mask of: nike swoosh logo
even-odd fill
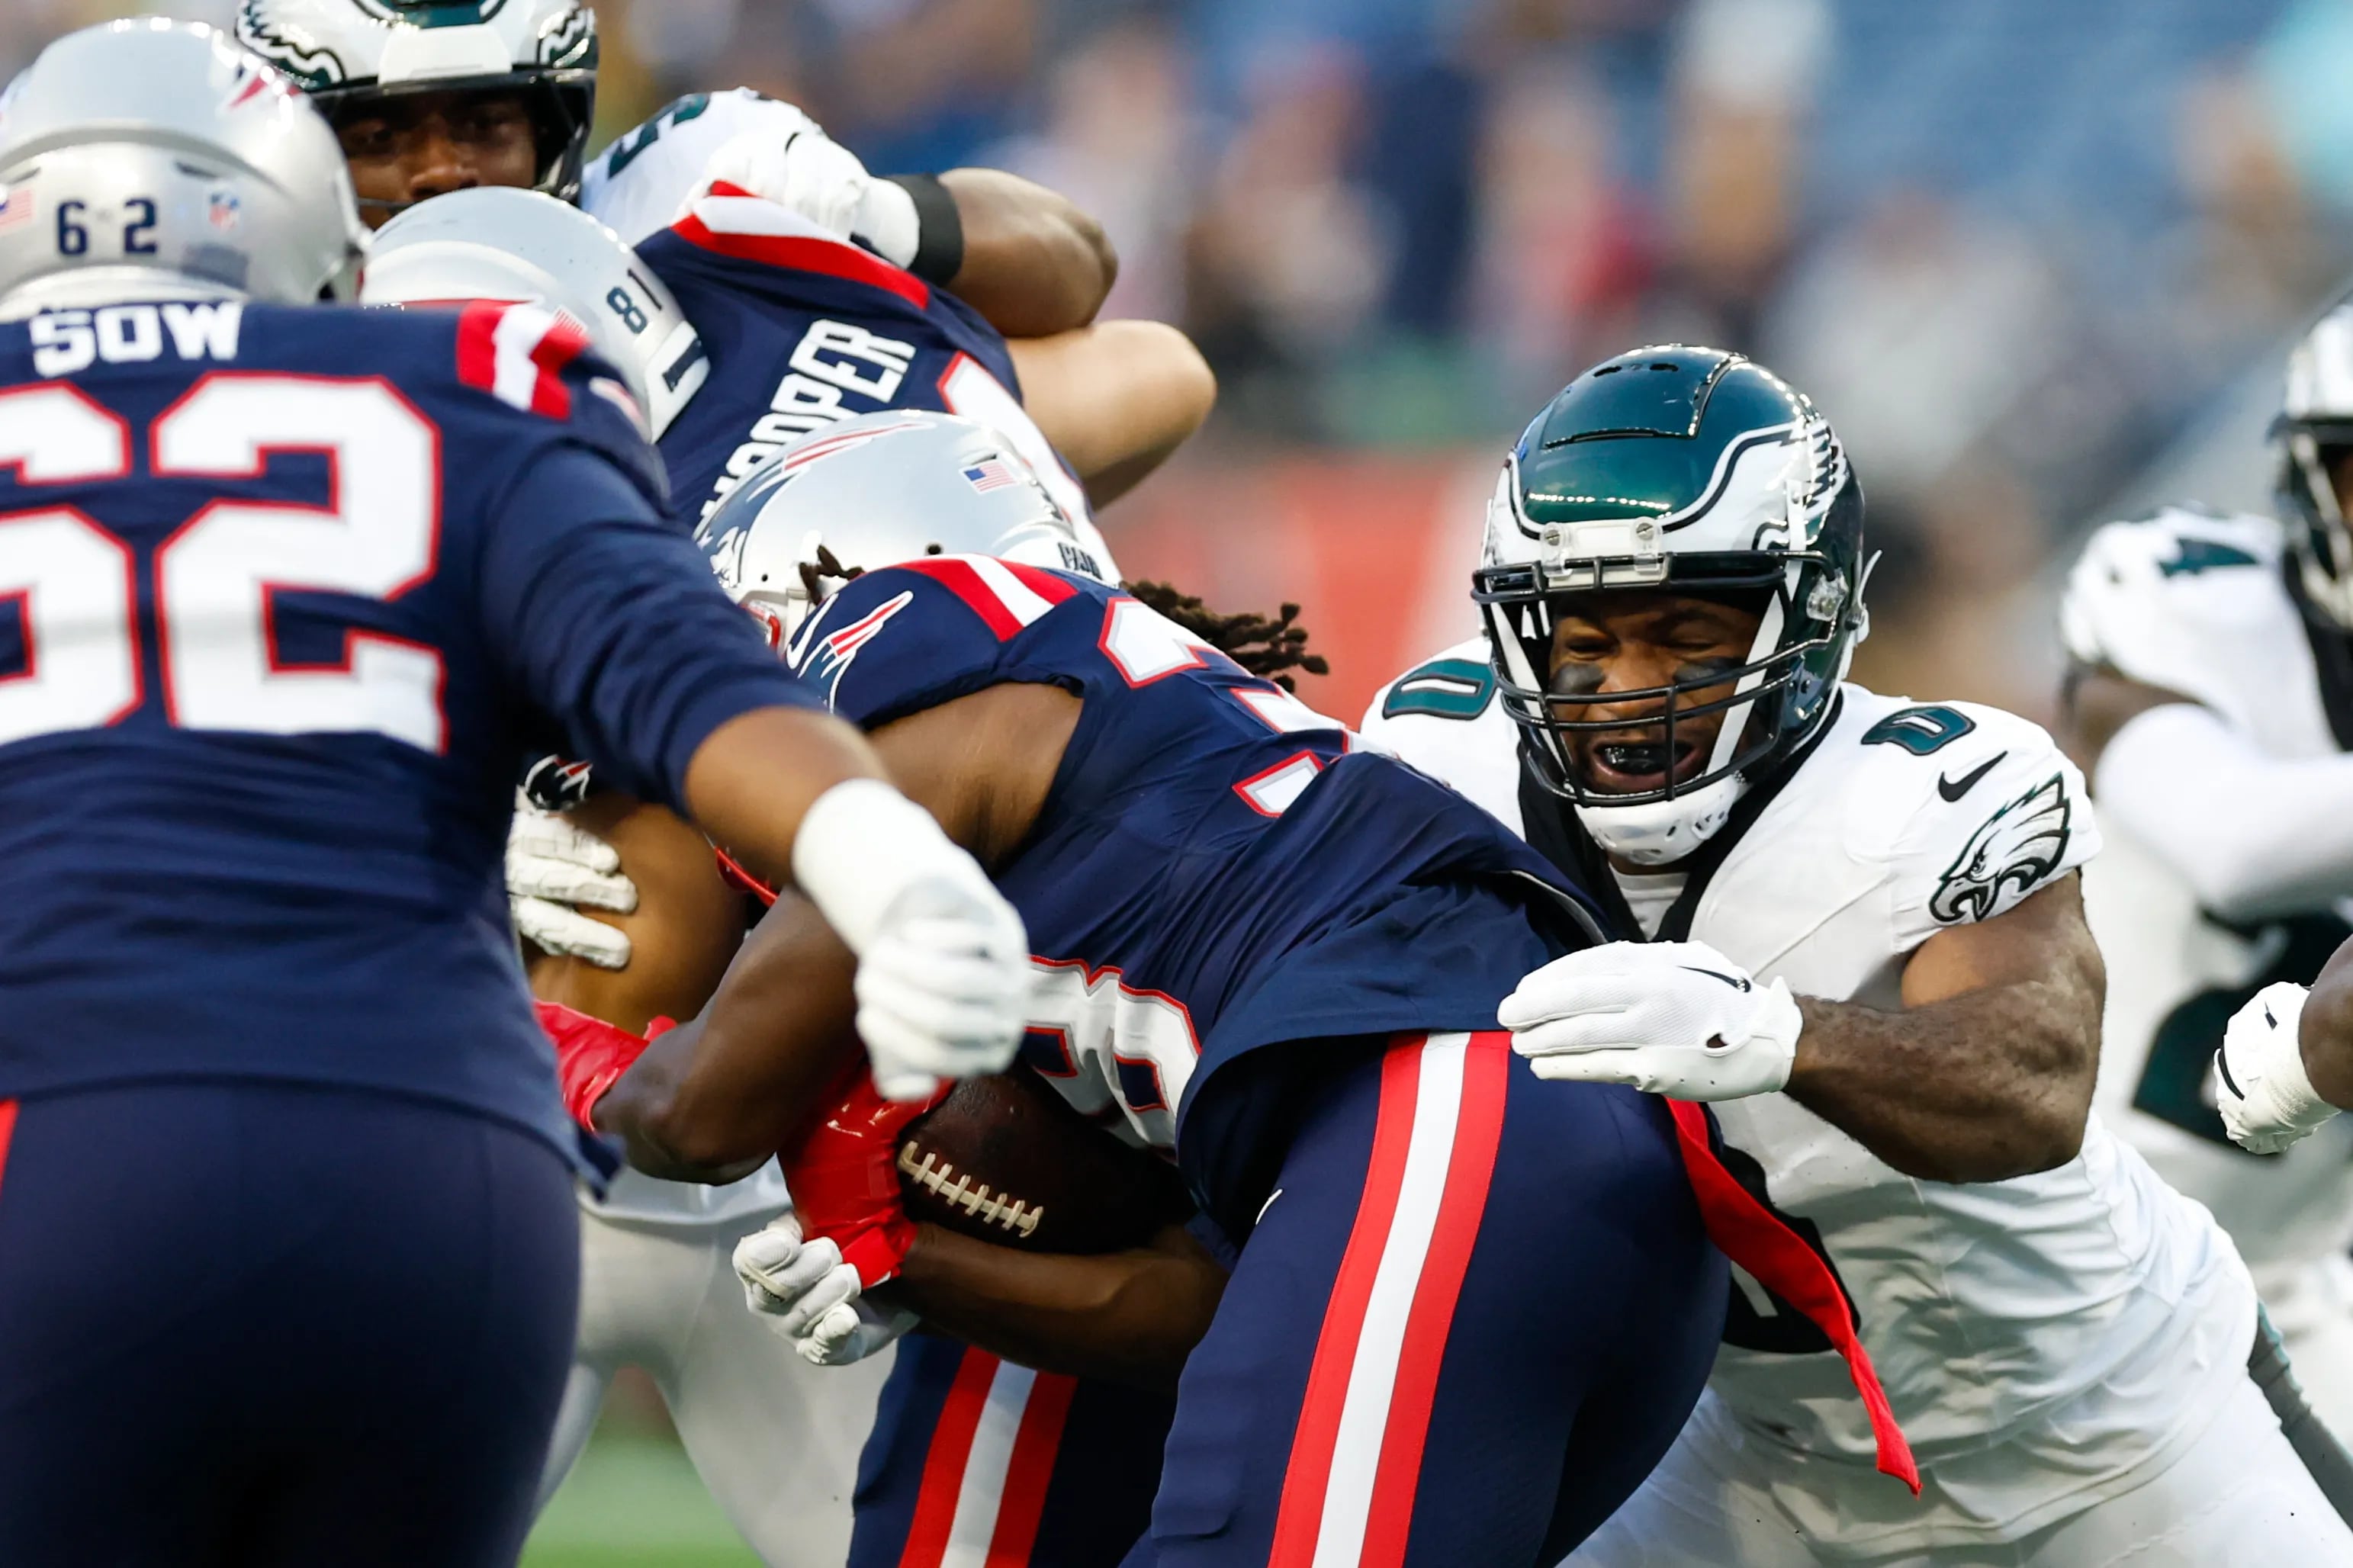
[[[1701,974],[1716,979],[1739,991],[1746,992],[1752,990],[1751,982],[1747,979],[1693,966],[1680,966],[1688,972]]]
[[[1946,778],[1940,774],[1938,781],[1938,794],[1947,803],[1958,802],[1989,773],[2007,757],[2006,750],[1956,781]]]

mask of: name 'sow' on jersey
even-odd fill
[[[1493,1027],[1494,1007],[1525,971],[1589,941],[1594,918],[1562,877],[1467,801],[1388,758],[1359,752],[1345,729],[1240,667],[1135,599],[1089,579],[985,557],[943,556],[860,575],[806,621],[787,648],[788,660],[843,717],[869,729],[1000,683],[1051,684],[1079,696],[1084,707],[1040,816],[1020,853],[994,874],[1029,927],[1038,983],[1024,1057],[1082,1111],[1110,1122],[1133,1142],[1176,1152],[1198,1191],[1229,1196],[1255,1137],[1248,1110],[1221,1096],[1208,1124],[1193,1110],[1212,1075],[1247,1053],[1294,1041]],[[1447,919],[1499,890],[1528,921]]]
[[[712,583],[693,547],[663,520],[659,467],[577,330],[525,306],[421,313],[176,301],[53,310],[0,329],[0,847],[12,893],[0,909],[0,1099],[166,1077],[279,1079],[410,1093],[517,1122],[568,1148],[548,1055],[522,988],[498,874],[515,770],[527,746],[580,754],[631,792],[675,805],[692,752],[719,723],[755,707],[808,700]]]

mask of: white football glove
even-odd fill
[[[913,885],[889,906],[856,971],[857,1030],[869,1053],[878,1090],[888,1100],[911,1100],[929,1097],[942,1079],[998,1073],[1010,1067],[1025,1031],[1032,981],[1024,928],[1016,911],[983,879],[976,889],[961,878],[941,875]]]
[[[864,1359],[896,1340],[918,1321],[913,1313],[882,1310],[862,1300],[857,1270],[843,1261],[838,1246],[827,1237],[805,1242],[794,1216],[786,1215],[740,1241],[733,1251],[733,1266],[745,1289],[746,1306],[812,1365],[842,1366]]]
[[[867,1049],[878,1091],[894,1101],[927,1098],[943,1079],[997,1073],[1010,1065],[1025,1030],[1032,981],[1026,931],[1019,917],[968,854],[949,840],[928,813],[881,781],[860,778],[831,787],[808,808],[793,849],[794,879],[860,960],[855,981],[858,1031]]]
[[[2300,1056],[2299,1020],[2307,994],[2306,986],[2281,981],[2258,991],[2230,1020],[2214,1062],[2216,1104],[2232,1140],[2250,1152],[2265,1154],[2282,1152],[2337,1114],[2337,1108],[2318,1098]]]
[[[628,938],[617,929],[578,913],[584,908],[629,914],[638,907],[638,889],[619,869],[619,857],[614,847],[554,814],[519,805],[512,823],[505,861],[505,882],[516,931],[550,953],[577,957],[604,969],[617,970],[627,967],[632,954]]]
[[[1554,962],[1525,978],[1499,1009],[1499,1021],[1514,1033],[1514,1047],[1543,1079],[1611,1083],[1687,1100],[1724,1100],[1780,1090],[1788,1081],[1802,1021],[1798,1005],[1781,980],[1763,987],[1712,948],[1697,942],[1617,942],[1588,949]]]
[[[725,183],[792,211],[829,234],[859,243],[902,268],[913,261],[920,244],[920,218],[912,195],[902,186],[871,176],[855,154],[812,125],[777,141],[771,133],[747,133],[729,141],[712,156],[688,205],[710,195],[714,184]]]

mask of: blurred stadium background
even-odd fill
[[[1587,362],[1641,341],[1684,338],[1751,352],[1810,392],[1849,440],[1884,552],[1862,674],[1883,690],[1986,700],[2047,717],[2057,669],[2052,577],[2084,526],[2171,494],[2260,508],[2269,485],[2261,441],[2286,341],[2353,268],[2353,0],[599,0],[607,48],[600,132],[609,138],[682,91],[746,84],[802,103],[880,173],[993,163],[1063,188],[1103,219],[1124,260],[1109,311],[1185,325],[1220,374],[1221,409],[1195,447],[1104,520],[1130,574],[1170,576],[1233,608],[1297,600],[1335,671],[1303,694],[1343,718],[1409,660],[1471,631],[1462,595],[1496,461],[1533,407]],[[650,1390],[627,1388],[526,1561],[542,1568],[748,1563],[664,1433]],[[57,31],[141,6],[94,0],[7,0],[0,8],[0,72],[10,72]],[[233,0],[164,0],[142,8],[226,22]]]

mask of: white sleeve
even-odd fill
[[[2148,710],[2127,721],[2112,739],[2095,767],[2100,807],[2111,821],[2158,853],[2187,879],[2203,910],[2225,921],[2245,921],[2315,910],[2353,894],[2353,754],[2290,761],[2264,755],[2247,736],[2207,708],[2177,702]]]
[[[1887,850],[1896,951],[1910,951],[1943,929],[1993,919],[2084,864],[2095,854],[2101,842],[2083,775],[2040,727],[2004,711],[1955,703],[1950,710],[1970,720],[1973,728],[1952,742],[1905,763],[1902,782],[1889,778],[1872,786],[1903,800]]]
[[[642,126],[620,137],[586,168],[580,205],[633,247],[678,220],[713,158],[730,142],[747,133],[772,138],[780,148],[795,132],[819,130],[815,121],[797,107],[743,89],[681,99]]]
[[[1458,645],[1402,675],[1377,693],[1364,717],[1358,736],[1368,749],[1390,755],[1465,795],[1517,833],[1524,832],[1518,796],[1520,768],[1516,731],[1499,700],[1482,640]]]

